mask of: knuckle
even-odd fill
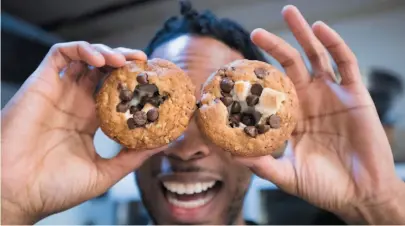
[[[94,44],[91,45],[96,48],[107,49],[112,49],[110,47],[104,44],[98,43]]]
[[[64,43],[57,43],[53,45],[52,46],[50,49],[51,52],[54,52],[61,48],[66,44]]]
[[[290,57],[291,59],[295,61],[298,60],[302,59],[301,58],[301,55],[299,51],[294,48],[291,50]]]
[[[78,42],[73,42],[74,45],[83,46],[91,46],[89,45],[91,44],[86,41],[76,41]]]
[[[131,50],[131,49],[123,47],[118,47],[113,50],[122,51],[127,51]]]
[[[70,42],[58,43],[54,44],[51,48],[51,51],[58,51],[63,48],[68,47],[80,46],[82,47],[90,45],[88,42],[84,41],[73,41],[75,42]]]

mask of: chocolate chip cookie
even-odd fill
[[[168,61],[161,59],[153,59],[146,62],[142,61],[136,61],[128,62],[124,67],[117,69],[106,79],[97,96],[97,112],[99,117],[101,130],[109,137],[126,147],[137,150],[157,148],[167,144],[181,135],[187,127],[190,119],[196,107],[195,92],[195,88],[190,79],[183,71],[174,64]]]
[[[271,154],[284,145],[285,141],[289,138],[296,124],[296,113],[298,110],[298,100],[295,89],[290,79],[281,72],[272,66],[266,63],[258,61],[242,60],[237,60],[225,66],[212,74],[202,88],[202,95],[198,105],[199,110],[197,115],[198,123],[201,129],[215,144],[237,156],[261,156]]]

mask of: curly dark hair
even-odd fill
[[[190,34],[211,37],[224,43],[231,48],[241,53],[246,59],[253,60],[257,60],[267,62],[266,58],[258,48],[254,45],[250,39],[250,33],[237,23],[229,19],[224,18],[220,19],[216,17],[213,13],[207,10],[202,13],[200,13],[193,9],[191,3],[188,1],[180,1],[180,7],[181,17],[174,16],[170,18],[165,22],[163,27],[157,32],[144,51],[148,56],[151,55],[154,50],[162,44],[185,34]]]

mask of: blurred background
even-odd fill
[[[284,5],[291,4],[298,6],[310,23],[320,20],[325,21],[338,31],[356,54],[366,83],[375,102],[381,119],[391,143],[396,163],[397,173],[405,180],[405,95],[403,91],[405,79],[405,1],[400,0],[224,0],[191,0],[197,10],[211,9],[218,17],[226,17],[236,20],[249,30],[260,26],[284,38],[294,46],[301,50],[283,22],[280,12]],[[179,14],[178,0],[74,0],[66,1],[44,0],[29,1],[21,0],[3,0],[1,16],[1,104],[2,108],[40,62],[50,47],[55,43],[64,41],[83,40],[93,43],[103,43],[113,47],[119,46],[142,49],[168,17]],[[148,217],[140,201],[132,173],[118,183],[104,195],[66,211],[44,219],[37,224],[80,224],[84,225],[103,224],[148,224]],[[315,219],[324,224],[339,224],[332,216],[325,213],[303,201],[287,195],[280,191],[273,185],[258,178],[254,178],[251,189],[246,197],[245,210],[245,217],[259,223],[276,224],[312,224]],[[107,138],[98,130],[95,141],[97,150],[104,158],[113,156],[118,152],[119,146]],[[279,66],[270,56],[271,63]]]

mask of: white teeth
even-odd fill
[[[175,186],[175,188],[178,194],[182,194],[186,193],[186,185],[182,184],[179,184]]]
[[[189,184],[185,186],[186,188],[186,192],[184,193],[189,194],[193,194],[194,192],[194,185],[190,184]]]
[[[201,183],[197,183],[195,186],[195,193],[200,193],[202,190],[202,184]]]
[[[208,196],[204,198],[200,199],[186,201],[182,201],[175,198],[176,197],[168,196],[168,202],[175,206],[188,209],[192,208],[196,208],[204,205],[210,201],[213,197],[214,196]]]
[[[184,184],[186,183],[168,182],[163,182],[164,187],[171,192],[178,194],[191,194],[204,192],[215,185],[216,181],[213,181],[209,182],[204,182],[190,183]]]

